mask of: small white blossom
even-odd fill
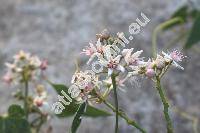
[[[102,55],[99,59],[99,61],[104,67],[108,68],[108,76],[110,76],[113,72],[114,70],[118,70],[122,72],[126,71],[125,70],[125,69],[120,63],[120,62],[122,55],[118,55],[115,57],[113,57],[111,48],[107,47],[107,48],[104,58]]]
[[[139,58],[139,57],[143,51],[143,50],[138,51],[132,54],[133,50],[133,48],[129,49],[124,49],[122,52],[123,57],[124,55],[124,59],[128,66],[129,65],[138,65],[142,60],[142,58]]]
[[[89,43],[89,47],[85,47],[87,48],[82,50],[84,51],[80,53],[82,53],[87,55],[91,57],[89,59],[87,63],[88,65],[94,58],[99,56],[105,52],[105,47],[107,46],[102,45],[100,39],[101,38],[99,38],[95,45],[91,43]]]
[[[40,73],[40,70],[44,70],[41,68],[42,62],[37,56],[31,56],[31,54],[29,53],[27,53],[21,50],[20,52],[13,57],[14,59],[15,60],[11,63],[5,63],[6,67],[7,66],[8,70],[7,74],[4,77],[4,81],[11,83],[11,81],[15,83],[18,83],[25,80],[30,80],[35,79],[37,78],[39,73]],[[23,79],[26,78],[23,76],[26,76],[27,79]],[[8,74],[9,72],[9,76]]]

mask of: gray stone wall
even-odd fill
[[[142,31],[139,35],[135,36],[134,40],[131,42],[130,47],[134,47],[137,49],[143,49],[146,57],[151,55],[151,38],[153,29],[160,23],[168,19],[170,15],[179,5],[174,4],[181,1],[171,0],[166,1],[156,0],[0,0],[0,75],[2,76],[5,71],[4,62],[11,60],[13,54],[22,49],[38,55],[38,56],[49,59],[50,65],[47,72],[51,80],[60,83],[64,83],[68,84],[75,69],[75,62],[77,59],[81,60],[81,67],[85,67],[86,58],[79,55],[80,51],[87,45],[89,41],[95,40],[95,34],[100,32],[105,28],[109,29],[113,34],[120,32],[128,33],[128,27],[143,11],[152,20]],[[149,133],[165,133],[165,122],[162,115],[162,106],[157,94],[151,83],[148,79],[136,79],[127,84],[126,92],[119,92],[120,106],[128,113],[131,118],[135,119],[147,129]],[[199,53],[188,51],[188,59],[184,65],[185,71],[173,69],[166,76],[163,81],[164,86],[170,100],[178,107],[196,117],[200,119],[200,81],[200,70]],[[112,124],[114,120],[112,116],[111,118],[84,119],[79,131],[81,133],[108,133],[113,132],[114,125]],[[0,113],[6,112],[7,107],[14,102],[11,94],[15,89],[6,85],[0,80]],[[180,115],[171,110],[175,128],[177,133],[192,133],[192,126],[191,122],[184,118],[180,117]],[[61,120],[54,118],[51,122],[53,126],[53,133],[66,133],[69,129],[71,122],[71,118]],[[120,120],[120,133],[137,133],[138,131],[129,126],[122,120]],[[159,48],[162,48],[174,35],[172,32],[167,34],[161,34],[159,38]],[[55,96],[55,92],[48,86],[48,91]]]

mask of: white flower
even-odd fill
[[[121,80],[118,76],[116,79],[116,84],[121,87],[125,87],[124,81],[125,83],[126,79],[127,78],[122,79]],[[103,82],[109,85],[112,85],[112,80],[110,76],[108,79],[103,80]],[[114,86],[110,87],[113,88],[113,87]]]
[[[39,68],[40,67],[42,63],[40,59],[36,56],[32,56],[30,59],[30,65],[34,67],[35,68]]]
[[[149,61],[151,60],[146,61],[148,62],[140,61],[140,63],[138,65],[134,66],[130,66],[130,67],[132,71],[128,73],[127,77],[136,76],[140,74],[144,74],[146,70],[147,66],[148,67],[150,63]]]
[[[8,71],[12,77],[12,82],[19,83],[19,82],[24,80],[24,74],[26,73],[26,80],[32,80],[38,77],[42,68],[40,68],[42,64],[41,60],[36,56],[31,56],[31,54],[29,53],[25,53],[25,52],[21,50],[20,52],[13,57],[14,59],[13,63],[5,63],[8,69]],[[9,77],[4,77],[5,81],[9,81],[8,78]],[[8,79],[5,79],[6,78]]]
[[[157,55],[156,60],[153,61],[153,64],[155,64],[157,68],[162,69],[164,66],[165,68],[165,60],[163,56]]]
[[[162,51],[162,55],[163,54],[165,59],[166,59],[167,62],[172,61],[172,65],[174,65],[174,66],[179,68],[183,70],[185,69],[177,63],[180,62],[181,62],[183,58],[187,57],[185,56],[183,56],[183,54],[176,50],[174,51],[172,51],[172,52],[168,54]]]
[[[127,64],[128,65],[137,65],[141,62],[139,61],[142,61],[142,58],[139,58],[139,57],[143,51],[143,50],[138,51],[132,54],[133,50],[133,48],[129,49],[125,49],[122,51],[122,55],[124,56],[125,61]]]
[[[97,57],[102,54],[104,53],[105,49],[106,46],[102,45],[100,39],[101,38],[99,38],[95,45],[91,43],[89,43],[89,47],[85,47],[87,48],[82,50],[84,51],[80,53],[83,53],[87,55],[91,57],[90,58],[87,63],[88,64],[96,57]]]
[[[18,72],[18,73],[22,72],[22,68],[17,67],[16,64],[6,63],[5,64],[9,70],[11,70],[13,72]]]
[[[113,72],[113,70],[118,70],[122,72],[126,71],[125,70],[125,69],[120,63],[120,62],[122,55],[118,55],[115,57],[113,57],[111,48],[109,47],[108,46],[104,57],[102,56],[99,57],[99,61],[104,67],[108,68],[108,76],[110,76]]]
[[[92,88],[97,87],[99,87],[100,81],[99,81],[97,76],[94,75],[96,74],[89,72],[91,71],[83,71],[85,72],[80,71],[78,72],[76,72],[73,76],[71,82],[71,83],[76,85],[81,89],[92,90]]]
[[[47,99],[42,98],[44,97],[36,96],[34,99],[33,104],[38,107],[39,110],[45,115],[52,113],[51,112],[50,106],[48,102],[47,103]]]
[[[36,90],[36,95],[33,100],[33,104],[38,107],[39,110],[45,115],[50,114],[51,112],[50,106],[47,100],[47,93],[43,85],[37,85]]]
[[[30,53],[26,53],[22,50],[21,50],[17,53],[19,54],[14,55],[14,57],[13,57],[16,61],[21,60],[28,60],[30,57]]]

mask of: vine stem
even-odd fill
[[[114,93],[115,106],[116,110],[116,115],[115,128],[115,133],[118,133],[118,112],[119,114],[118,100],[117,91],[116,78],[115,74],[112,74],[111,76],[112,82]]]
[[[171,118],[170,118],[168,109],[169,107],[169,102],[168,104],[167,99],[162,89],[160,81],[160,79],[157,75],[156,80],[156,88],[158,92],[162,102],[164,108],[163,112],[165,117],[165,119],[167,123],[167,133],[173,133],[173,128]]]
[[[152,39],[152,52],[154,59],[156,57],[157,47],[157,36],[159,32],[165,28],[166,28],[171,25],[178,23],[183,23],[184,22],[183,19],[180,18],[180,17],[177,17],[173,18],[157,26],[153,32]]]
[[[28,81],[25,81],[25,87],[24,100],[24,107],[25,113],[25,117],[28,121],[28,101],[27,103],[28,97]]]
[[[141,125],[137,124],[134,120],[129,119],[127,115],[122,111],[118,111],[118,115],[125,120],[127,120],[125,121],[129,124],[127,125],[132,125],[133,126],[139,130],[143,133],[147,133],[146,132],[142,127],[139,126]],[[116,112],[116,111],[115,107],[112,107],[114,106],[105,100],[103,99],[100,100],[103,100],[103,103],[114,112]]]

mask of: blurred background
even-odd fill
[[[129,25],[134,22],[141,12],[145,13],[151,20],[146,27],[142,28],[142,32],[135,37],[128,47],[133,47],[138,50],[143,49],[144,53],[143,56],[151,56],[151,41],[153,30],[161,23],[169,19],[175,11],[186,3],[191,3],[194,1],[178,0],[168,0],[164,1],[158,0],[68,0],[0,0],[0,77],[6,72],[5,61],[11,61],[13,54],[16,54],[21,49],[35,54],[44,59],[48,59],[49,65],[47,72],[49,79],[57,83],[64,83],[68,85],[75,70],[75,61],[79,59],[81,68],[86,67],[87,57],[80,56],[80,53],[84,47],[88,45],[88,42],[94,42],[96,33],[100,33],[103,29],[107,29],[113,34],[120,32],[128,33]],[[176,109],[171,109],[171,115],[174,122],[175,133],[193,133],[196,129],[200,127],[200,123],[196,122],[200,120],[200,53],[199,51],[200,47],[197,45],[192,48],[184,51],[188,58],[182,65],[185,69],[184,71],[175,69],[171,69],[162,81],[169,99],[174,107],[178,108],[178,113]],[[162,114],[162,105],[153,85],[151,81],[147,79],[136,78],[127,84],[126,92],[119,92],[119,104],[129,116],[137,121],[150,133],[162,133],[166,132],[164,118]],[[78,133],[108,133],[113,132],[114,124],[114,117],[98,118],[94,119],[88,118],[84,119]],[[8,86],[0,80],[0,113],[5,113],[9,105],[16,101],[11,95],[14,90],[13,86]],[[71,125],[72,118],[67,118],[63,119],[54,118],[50,122],[53,127],[53,133],[66,133]],[[175,29],[159,34],[158,43],[159,50],[165,47],[172,38],[183,31]],[[124,120],[120,119],[120,133],[137,133],[138,131],[130,126],[128,126]],[[176,48],[182,49],[183,41],[176,41],[168,50]],[[51,87],[47,86],[50,94],[54,95],[53,100],[57,99],[55,93]],[[195,9],[198,7],[199,0],[194,0]],[[185,28],[191,28],[192,22],[184,25]]]

